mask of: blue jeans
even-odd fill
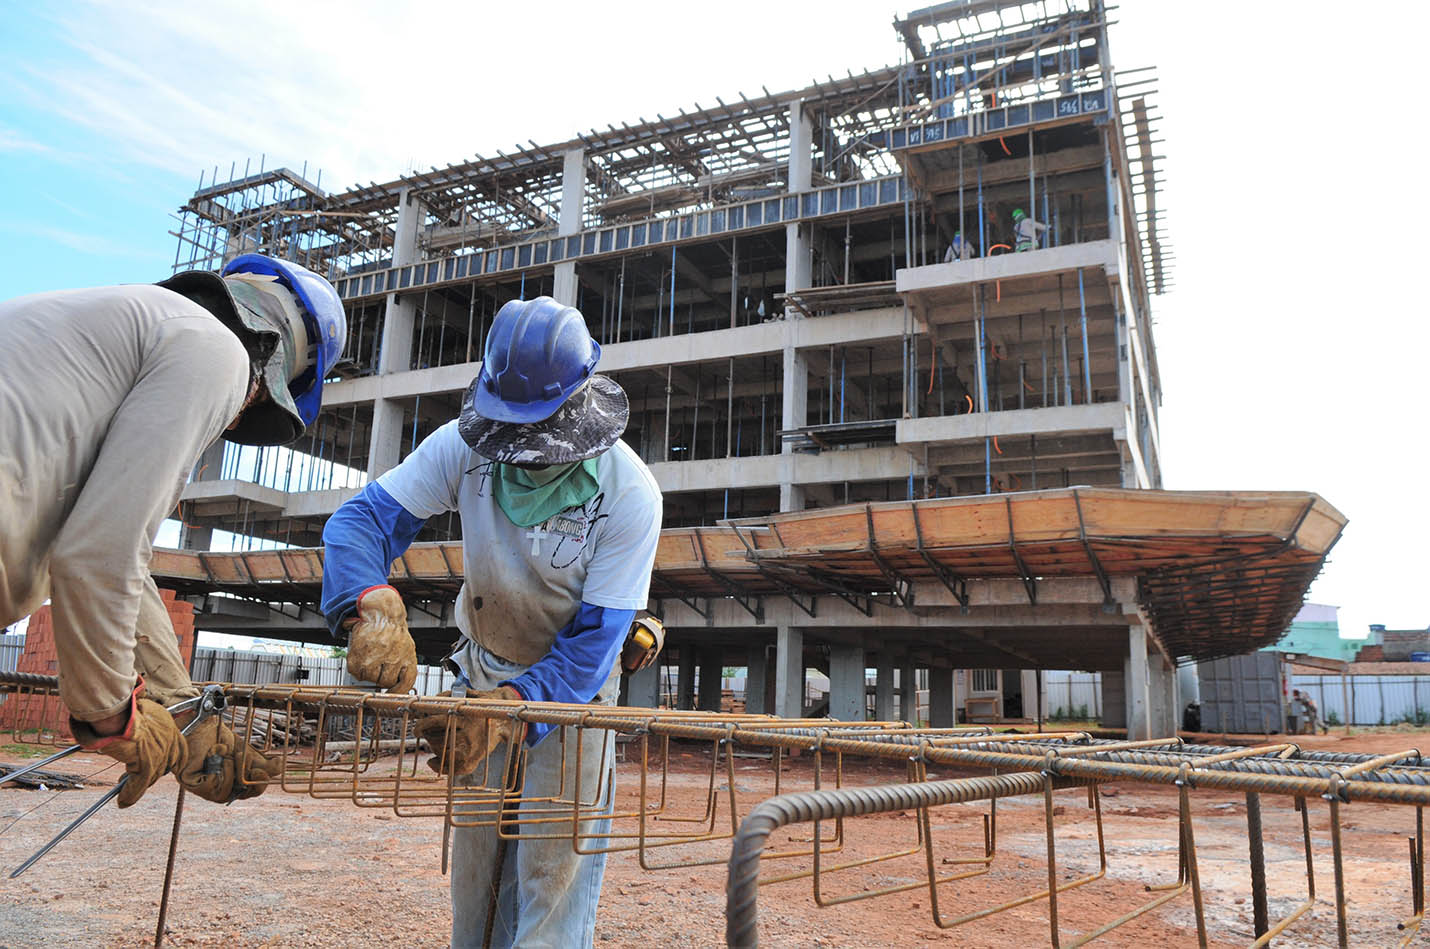
[[[522,797],[547,799],[522,803],[523,814],[566,818],[548,823],[508,825],[507,833],[519,832],[530,839],[508,840],[497,893],[497,913],[492,929],[492,946],[528,949],[560,949],[592,945],[606,854],[578,854],[572,846],[570,804],[550,803],[552,797],[569,803],[576,791],[576,728],[555,729],[527,753]],[[452,949],[483,946],[500,838],[494,826],[453,827],[451,847]],[[609,813],[613,797],[614,734],[593,730],[582,734],[580,787],[583,809]],[[474,690],[490,689],[524,671],[528,666],[504,662],[468,639],[449,657],[462,669]],[[505,772],[507,745],[492,754],[491,766],[480,765],[475,773],[457,778],[459,784],[497,788]],[[592,704],[615,705],[619,692],[619,668],[615,669]],[[607,834],[611,821],[605,820],[581,821],[584,834]],[[603,840],[580,841],[583,850],[601,849]],[[562,730],[566,732],[563,766]]]

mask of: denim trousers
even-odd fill
[[[561,949],[593,945],[596,913],[606,862],[606,854],[582,854],[573,846],[570,802],[579,791],[583,812],[610,814],[614,788],[614,734],[557,727],[526,752],[520,819],[557,818],[548,822],[506,825],[507,843],[500,873],[495,872],[500,842],[496,826],[453,827],[451,840],[452,948],[482,947],[495,888],[496,916],[492,926],[492,947],[534,949]],[[449,659],[462,670],[474,690],[490,689],[526,670],[528,666],[507,662],[465,639]],[[504,744],[471,774],[455,779],[461,786],[500,789],[506,771],[508,746]],[[619,694],[619,667],[615,668],[592,704],[615,705]],[[582,834],[604,834],[610,830],[610,819],[582,820]],[[605,844],[599,839],[577,841],[582,850],[598,850]],[[483,821],[494,818],[493,804],[481,807]],[[581,747],[578,790],[577,744]]]

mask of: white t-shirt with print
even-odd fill
[[[428,518],[456,510],[462,522],[464,583],[456,604],[456,623],[463,634],[496,655],[524,664],[534,663],[548,652],[559,630],[570,622],[582,601],[601,607],[635,610],[645,609],[661,523],[662,495],[647,466],[621,441],[597,459],[598,492],[587,503],[564,510],[536,527],[519,528],[510,521],[495,500],[492,485],[494,463],[472,452],[461,437],[455,419],[433,432],[401,464],[380,476],[377,483],[414,516]]]

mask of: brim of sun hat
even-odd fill
[[[458,423],[460,435],[474,452],[493,461],[511,464],[549,465],[574,463],[599,456],[614,445],[626,428],[629,416],[629,401],[622,387],[609,377],[594,374],[588,383],[570,397],[549,417],[538,422],[518,423],[496,421],[480,415],[474,407],[475,379],[464,395]]]

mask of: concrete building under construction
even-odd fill
[[[327,191],[303,172],[247,167],[203,182],[181,211],[175,269],[212,269],[249,250],[292,258],[331,278],[348,307],[349,339],[319,419],[292,449],[211,448],[182,496],[183,547],[206,551],[226,531],[240,550],[319,546],[324,520],[361,485],[397,464],[431,431],[456,416],[462,394],[477,372],[491,316],[508,300],[545,294],[581,309],[603,350],[601,368],[624,386],[632,406],[626,440],[649,465],[665,495],[665,527],[690,531],[832,506],[1005,494],[1069,487],[1160,489],[1158,410],[1162,397],[1149,308],[1171,282],[1160,206],[1153,73],[1113,69],[1102,0],[955,0],[895,21],[907,53],[900,64],[839,74],[786,92],[716,97],[716,105],[596,128],[564,142],[529,145],[342,191]],[[1102,669],[1111,722],[1145,735],[1175,727],[1175,650],[1156,634],[1135,581],[1108,575],[1090,554],[1087,576],[1050,582],[1023,564],[1017,577],[890,578],[890,594],[839,588],[696,590],[656,579],[651,607],[666,618],[681,702],[717,702],[721,667],[748,667],[749,708],[795,716],[804,711],[804,669],[827,668],[832,716],[863,716],[866,668],[878,669],[874,712],[885,719],[910,706],[894,700],[924,669],[935,725],[995,696],[998,714],[1036,715],[1037,668]],[[209,597],[200,603],[200,628],[321,641],[327,633],[311,603],[261,603]],[[443,587],[412,609],[414,631],[429,658],[456,634]],[[459,541],[455,515],[426,523],[420,542]],[[632,701],[653,701],[653,685],[632,683]]]

